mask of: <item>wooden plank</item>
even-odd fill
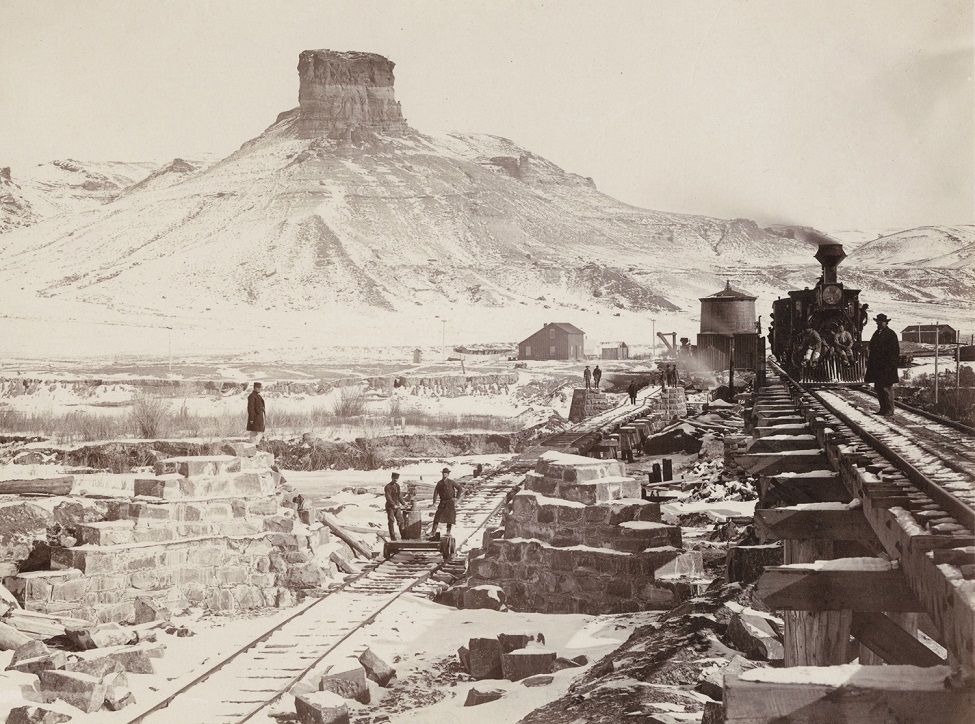
[[[857,612],[853,614],[851,633],[860,643],[875,653],[888,664],[928,667],[946,664],[939,656],[896,622],[882,613],[864,612]]]
[[[337,536],[346,543],[357,553],[368,560],[374,557],[373,552],[367,548],[360,542],[347,533],[333,516],[322,510],[319,514],[319,520],[330,529]]]
[[[931,724],[938,722],[957,724],[975,724],[975,688],[952,689],[930,685],[931,677],[923,672],[950,674],[949,667],[923,669],[915,667],[875,667],[843,666],[816,670],[817,666],[781,670],[796,673],[796,680],[788,682],[768,682],[744,680],[738,676],[726,676],[724,682],[725,724],[822,724],[826,722],[847,722],[859,724],[878,724],[892,722],[900,724]],[[801,683],[800,676],[816,682],[831,674],[830,668],[837,673],[833,677],[839,684]],[[918,672],[919,684],[905,670]],[[883,680],[884,672],[888,672],[890,683],[885,686]],[[865,680],[868,675],[871,683],[858,684],[858,680]]]
[[[876,535],[860,510],[824,510],[789,508],[756,509],[755,514],[756,531],[762,540],[807,539],[819,539],[857,541],[867,543],[876,540]]]
[[[889,556],[898,559],[903,576],[921,604],[922,610],[930,617],[940,634],[934,638],[944,645],[960,664],[975,668],[975,607],[970,593],[966,591],[964,581],[946,574],[945,566],[936,564],[933,551],[939,548],[953,549],[960,545],[971,545],[971,538],[964,536],[932,536],[919,527],[910,512],[903,508],[895,507],[888,509],[868,496],[863,497],[863,511]]]
[[[838,610],[913,612],[924,610],[898,570],[818,570],[806,568],[784,566],[767,568],[756,584],[755,595],[773,610],[821,611]]]
[[[54,478],[38,479],[24,479],[0,481],[0,494],[59,496],[69,495],[74,483],[74,476],[63,476]]]

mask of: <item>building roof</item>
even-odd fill
[[[555,327],[569,334],[585,334],[582,330],[569,323],[548,323],[542,328],[544,329],[550,327]]]
[[[617,348],[623,346],[628,346],[625,342],[621,341],[610,341],[608,342],[600,342],[598,346],[602,348],[608,348],[615,347]]]
[[[920,324],[918,325],[909,325],[902,330],[902,333],[911,332],[920,332],[942,330],[950,330],[955,331],[954,328],[947,324]]]
[[[528,341],[532,337],[546,329],[554,327],[568,334],[579,334],[584,335],[585,333],[580,329],[569,323],[546,323],[542,328],[520,342],[519,344],[522,344]]]
[[[708,299],[720,299],[724,298],[731,299],[757,300],[757,297],[741,289],[733,287],[728,279],[725,289],[703,298],[699,298],[699,302]]]

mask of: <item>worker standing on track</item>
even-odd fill
[[[598,392],[602,373],[600,366],[596,365],[592,373],[592,378],[595,388]]]
[[[898,380],[899,345],[896,333],[888,328],[889,317],[881,313],[874,318],[877,328],[869,341],[868,357],[864,381],[874,383],[875,389],[879,402],[879,415],[889,417],[894,417],[895,407],[893,386]]]
[[[585,386],[585,389],[588,390],[591,388],[592,377],[592,373],[588,365],[587,365],[584,370],[583,374]]]
[[[463,497],[463,487],[448,477],[450,470],[445,467],[442,471],[442,478],[436,485],[433,496],[433,503],[437,504],[438,498],[440,502],[434,518],[430,539],[437,539],[437,530],[441,522],[446,525],[446,534],[450,537],[451,530],[456,521],[456,502]]]
[[[384,489],[385,499],[385,506],[390,540],[394,541],[397,540],[396,530],[398,529],[400,538],[404,537],[404,530],[405,526],[403,514],[403,510],[405,506],[398,481],[400,474],[396,472],[392,472],[390,483],[387,483]]]

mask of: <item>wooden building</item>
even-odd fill
[[[956,330],[947,324],[923,324],[919,325],[912,325],[903,329],[901,335],[901,341],[910,342],[934,344],[955,344],[958,340],[958,335]]]
[[[584,358],[585,333],[570,323],[547,323],[543,328],[518,344],[518,359],[545,360],[580,360]]]
[[[617,360],[622,360],[629,359],[628,345],[624,342],[605,342],[600,345],[601,349],[600,359]]]
[[[694,355],[712,370],[725,370],[729,368],[731,351],[734,345],[734,368],[739,369],[754,369],[758,360],[764,357],[764,348],[756,331],[755,296],[743,290],[733,287],[728,281],[725,288],[707,297],[701,298],[701,323]]]

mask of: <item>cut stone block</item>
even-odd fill
[[[463,670],[469,673],[470,672],[469,655],[469,650],[466,646],[461,646],[458,650],[458,658]]]
[[[726,579],[729,583],[736,582],[747,584],[757,581],[767,566],[778,566],[783,565],[784,557],[784,550],[780,543],[749,546],[730,546],[726,554]]]
[[[195,456],[175,457],[162,460],[155,464],[156,475],[178,474],[188,478],[217,476],[240,471],[241,467],[240,457],[226,455],[219,455],[217,456]]]
[[[571,659],[563,657],[557,657],[552,664],[550,670],[553,673],[570,668],[577,668],[583,665]]]
[[[91,713],[101,708],[105,698],[106,688],[100,679],[81,673],[56,670],[39,671],[40,691],[46,703],[59,699],[87,713]]]
[[[6,670],[12,670],[24,673],[38,674],[43,670],[64,669],[67,663],[67,656],[65,652],[59,651],[55,651],[48,654],[21,660],[8,666]]]
[[[133,530],[135,526],[135,521],[127,520],[117,520],[115,521],[105,521],[83,524],[78,527],[79,543],[84,544],[107,546],[133,543]]]
[[[723,698],[723,683],[725,674],[739,675],[744,672],[759,666],[758,664],[736,654],[731,660],[724,664],[710,667],[702,671],[699,680],[696,690],[720,702]]]
[[[342,698],[355,700],[363,704],[369,704],[371,697],[365,668],[354,659],[334,666],[321,678],[319,685],[319,691],[330,692]]]
[[[727,630],[728,637],[734,646],[749,658],[770,661],[782,661],[784,657],[784,648],[776,633],[766,618],[756,615],[735,613],[732,617]]]
[[[295,697],[295,703],[297,719],[299,724],[349,724],[349,714],[347,705],[342,697],[330,691],[320,691],[306,694],[302,694]]]
[[[502,644],[497,638],[471,638],[468,645],[470,668],[470,675],[477,680],[503,678],[502,657]]]
[[[528,687],[536,687],[549,685],[554,681],[554,677],[550,675],[535,675],[522,679],[522,685]]]
[[[5,721],[8,724],[64,724],[73,718],[69,715],[42,707],[31,705],[26,706],[21,706],[11,709]]]
[[[29,640],[15,649],[11,660],[11,664],[15,664],[22,660],[50,655],[51,651],[41,640]]]
[[[390,681],[394,679],[396,674],[396,670],[376,655],[371,649],[367,648],[358,658],[359,663],[364,667],[367,677],[382,687],[388,687]]]
[[[103,679],[110,674],[123,671],[123,666],[117,661],[108,656],[97,656],[99,657],[77,658],[71,661],[67,662],[63,668],[68,671],[72,671],[86,674],[96,678]]]
[[[498,689],[483,689],[471,688],[468,692],[464,705],[465,707],[476,706],[493,701],[501,699],[505,694],[504,690]]]
[[[503,609],[506,596],[503,589],[498,586],[492,585],[479,585],[465,590],[463,596],[463,608],[468,609],[486,609],[499,611]]]
[[[134,638],[133,632],[129,629],[124,628],[115,622],[91,627],[79,628],[66,628],[65,632],[69,639],[81,650],[87,650],[97,648],[102,648],[127,644]]]
[[[168,607],[150,599],[144,597],[135,599],[135,617],[133,623],[138,624],[148,623],[159,620],[168,620],[171,616],[171,612]]]
[[[501,644],[503,654],[519,649],[525,648],[529,643],[534,642],[544,644],[545,640],[544,636],[540,633],[534,634],[521,633],[511,634],[503,633],[498,635],[498,639]]]
[[[502,655],[502,664],[503,678],[513,681],[518,681],[522,679],[540,674],[548,674],[557,656],[556,652],[538,648],[524,648]]]

